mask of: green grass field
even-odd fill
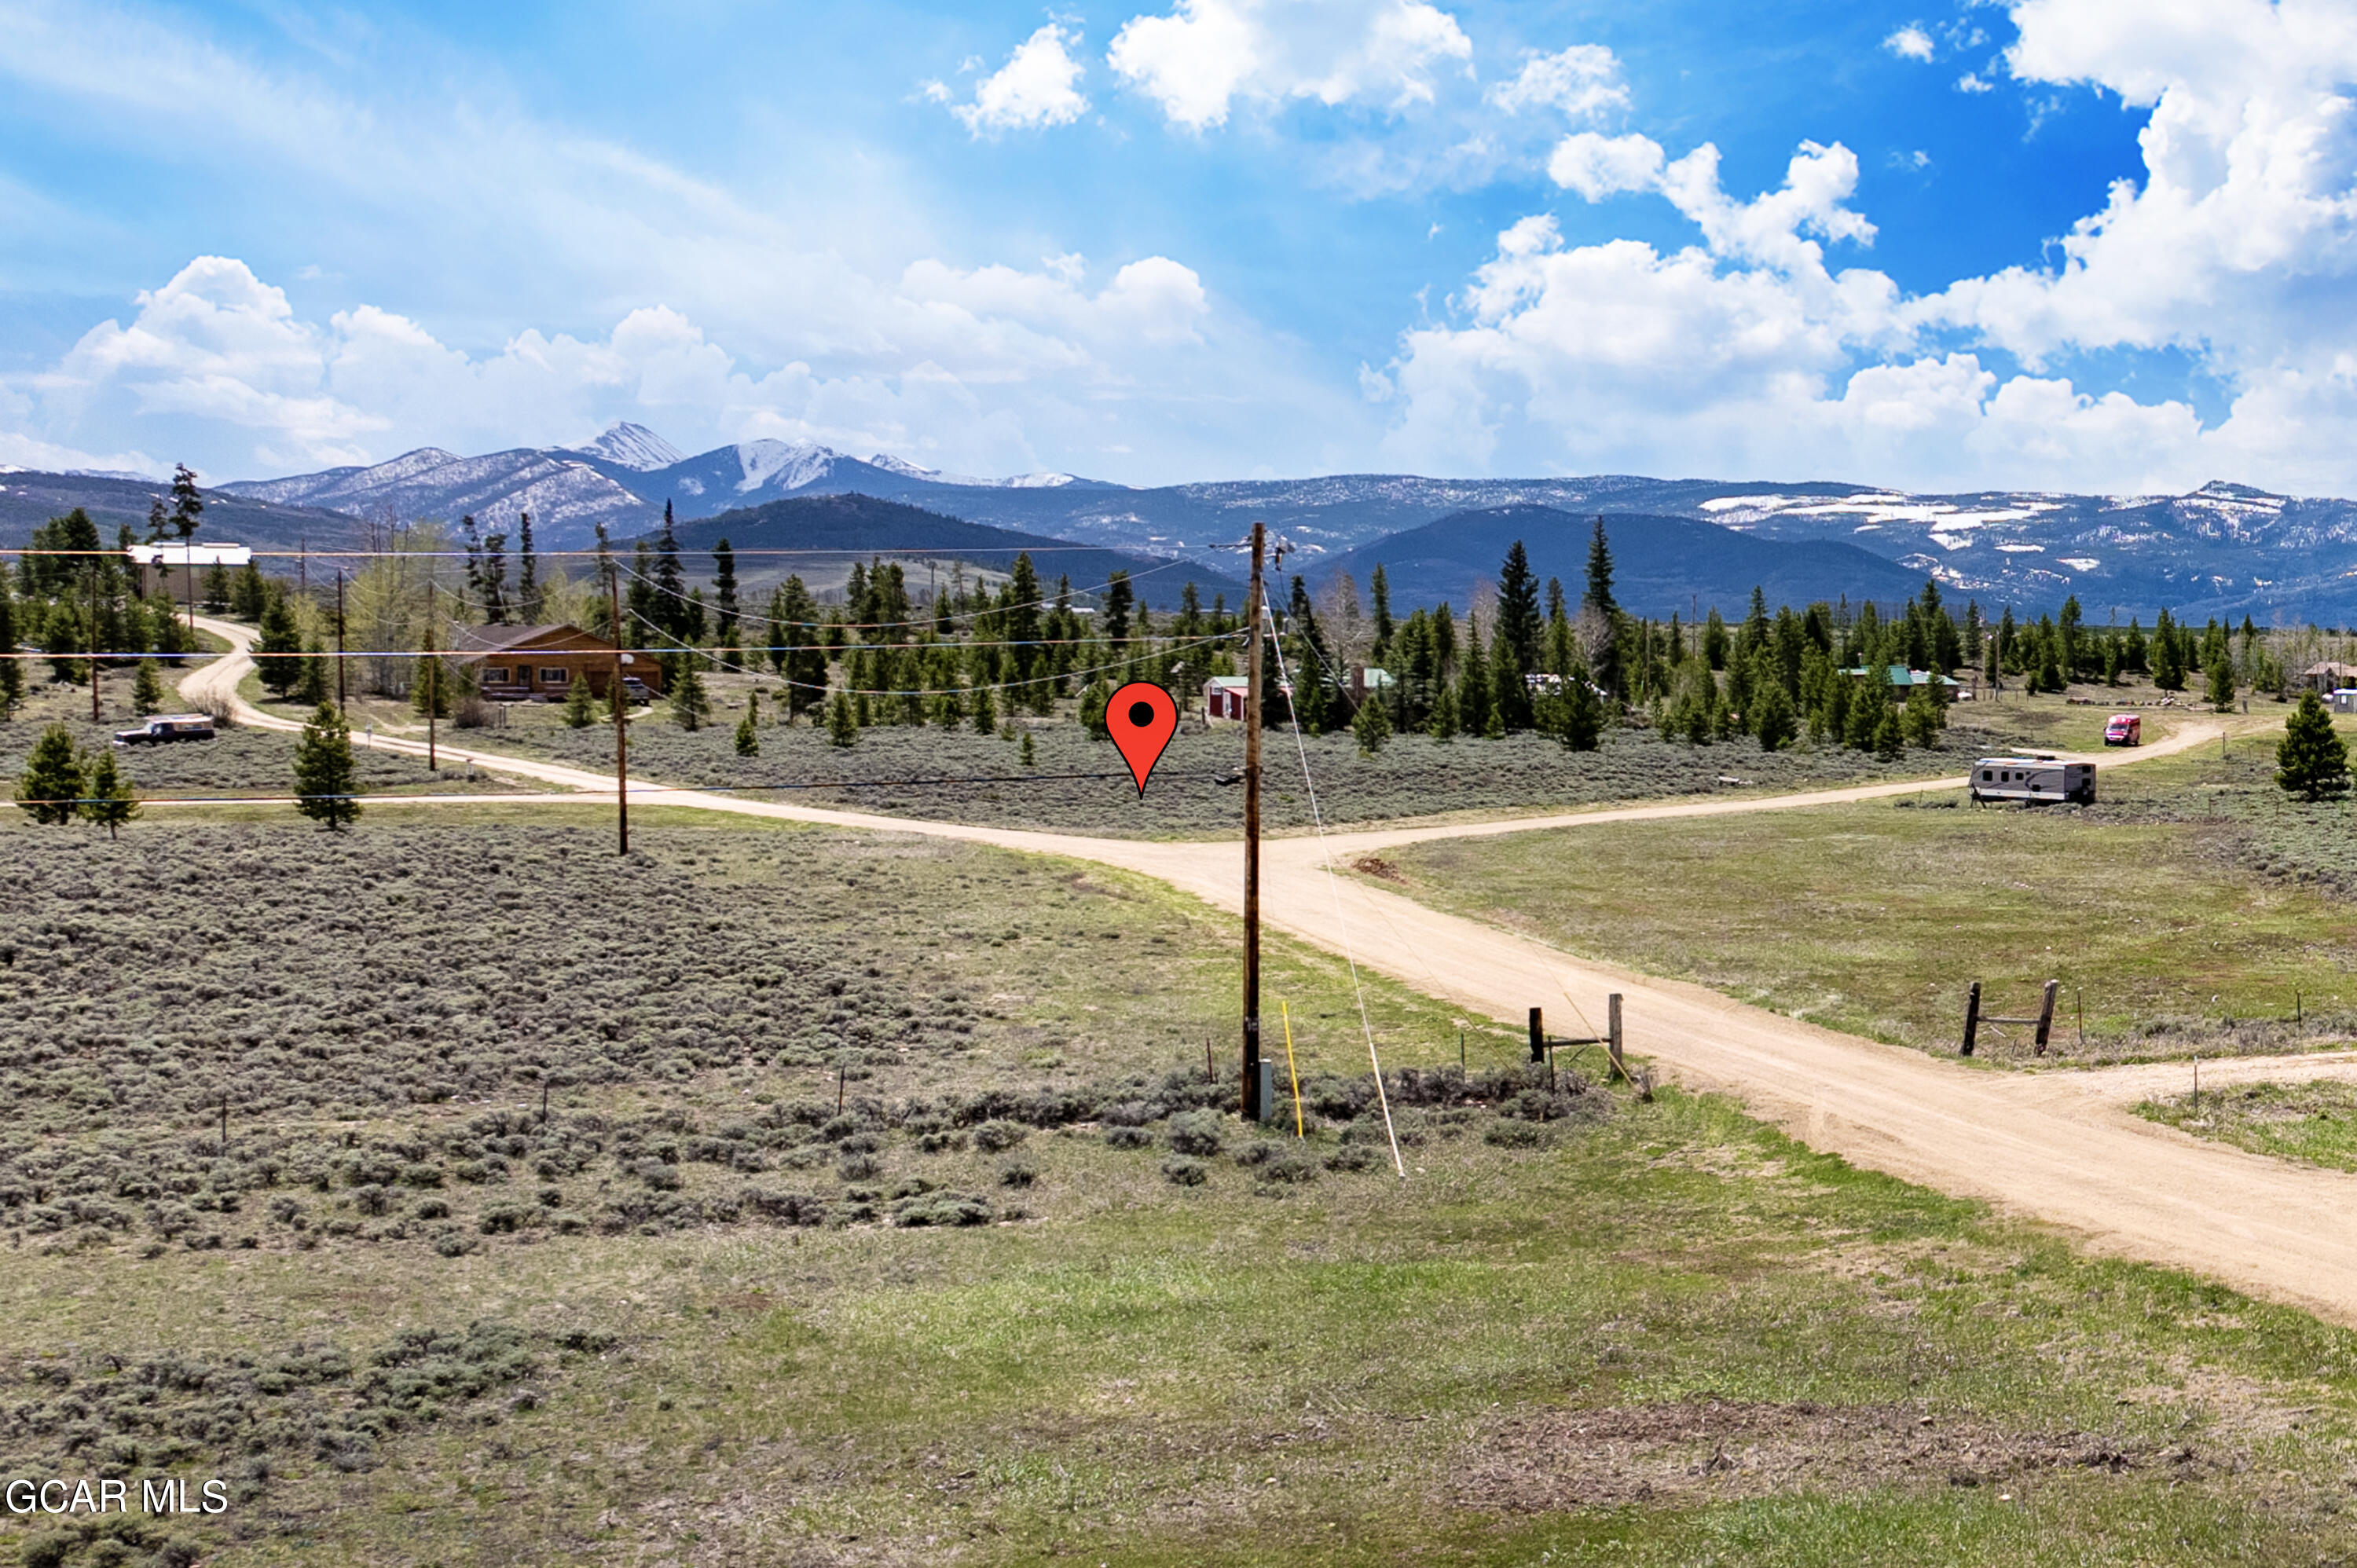
[[[2208,1092],[2196,1099],[2191,1093],[2138,1104],[2137,1114],[2199,1136],[2223,1141],[2255,1153],[2341,1170],[2357,1170],[2357,1085],[2332,1079],[2297,1084],[2256,1084]]]
[[[1975,809],[1950,796],[1711,820],[1627,824],[1433,843],[1383,854],[1375,871],[1410,897],[1531,933],[1567,950],[1712,986],[1745,1000],[1838,1028],[1945,1052],[1956,1049],[1968,983],[1982,980],[1986,1012],[2029,1014],[2046,978],[2063,983],[2057,1056],[2083,1060],[2304,1047],[2357,1028],[2356,910],[2323,883],[2349,855],[2351,806],[2290,802],[2273,789],[2271,735],[2099,774],[2104,803],[2091,811]],[[2028,1042],[1984,1036],[1984,1058],[2024,1060]],[[2083,1004],[2087,1046],[2077,1043]]]
[[[0,1288],[0,1452],[8,1473],[224,1477],[234,1507],[119,1540],[0,1522],[0,1551],[51,1564],[188,1560],[168,1537],[235,1563],[2309,1563],[2341,1549],[2357,1416],[2357,1337],[2166,1272],[2080,1258],[2050,1237],[1806,1151],[1708,1099],[1512,1093],[1513,1040],[1476,1029],[1460,1105],[1449,1011],[1384,983],[1370,998],[1396,1094],[1409,1179],[1390,1174],[1341,963],[1273,940],[1268,999],[1290,1003],[1312,1101],[1307,1145],[1193,1109],[1233,1091],[1198,1084],[1204,1037],[1231,1051],[1233,924],[1146,880],[979,848],[648,812],[623,863],[597,810],[383,808],[333,842],[291,819],[243,811],[139,823],[116,850],[78,830],[6,829],[16,921],[0,982],[13,1110],[0,1179],[12,1266]],[[216,1143],[215,1086],[239,1101],[229,1150]],[[328,923],[365,894],[368,942]],[[371,1021],[380,993],[417,1028]]]

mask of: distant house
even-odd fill
[[[2321,661],[2309,667],[2301,672],[2299,680],[2306,688],[2322,694],[2329,694],[2336,691],[2357,687],[2357,665],[2330,661]]]
[[[1396,680],[1389,671],[1378,666],[1354,666],[1351,671],[1350,689],[1353,707],[1363,703],[1369,693],[1389,691],[1396,685]]]
[[[1899,665],[1890,665],[1886,668],[1886,681],[1894,693],[1903,696],[1914,687],[1921,686],[1951,690],[1959,688],[1961,683],[1951,677],[1934,672],[1913,670]],[[1844,670],[1843,673],[1859,681],[1864,681],[1870,671],[1867,667],[1856,667]]]
[[[1206,718],[1212,721],[1241,721],[1245,718],[1249,681],[1243,676],[1211,676],[1204,682],[1203,693]]]
[[[515,627],[490,625],[462,628],[454,639],[450,658],[471,671],[483,696],[493,701],[564,700],[575,681],[587,681],[593,696],[605,700],[614,667],[615,645],[572,625]],[[621,655],[625,681],[635,680],[654,694],[662,692],[662,666],[651,657],[636,657],[627,652]]]

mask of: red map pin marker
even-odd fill
[[[1104,718],[1110,736],[1127,763],[1142,795],[1155,765],[1175,734],[1179,716],[1175,701],[1165,689],[1149,682],[1131,682],[1114,692],[1109,701]]]

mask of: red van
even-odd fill
[[[2108,719],[2104,732],[2104,742],[2106,746],[2136,746],[2141,745],[2140,716],[2128,714],[2115,714]]]

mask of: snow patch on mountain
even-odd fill
[[[670,467],[685,460],[687,456],[651,430],[637,424],[624,421],[611,424],[596,440],[572,449],[635,471],[648,472]]]
[[[735,488],[742,494],[771,487],[781,491],[794,491],[826,478],[842,455],[814,443],[791,443],[768,438],[740,444],[734,449],[744,476]]]

